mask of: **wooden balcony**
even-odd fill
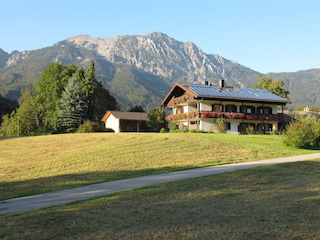
[[[192,119],[199,119],[214,118],[235,119],[239,119],[255,121],[283,121],[285,118],[284,114],[281,113],[277,114],[246,114],[242,113],[224,112],[223,112],[201,111],[199,117],[197,113],[198,112],[193,112],[183,113],[172,115],[167,116],[166,119],[168,121],[174,121]]]

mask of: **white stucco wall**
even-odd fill
[[[272,109],[272,114],[278,114],[278,110],[277,106],[273,106]]]
[[[201,131],[207,132],[212,131],[213,131],[213,124],[211,120],[210,122],[203,120],[200,121],[200,126],[199,126]]]
[[[110,115],[105,123],[105,127],[113,130],[117,133],[120,132],[120,128],[119,123],[120,125],[120,120],[116,118],[112,115]]]
[[[230,125],[230,130],[227,132],[232,133],[238,133],[238,130],[239,122],[231,122]]]
[[[200,111],[211,111],[212,110],[212,106],[211,105],[207,105],[203,103],[200,103]]]

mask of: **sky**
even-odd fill
[[[152,32],[161,32],[181,42],[192,42],[202,49],[206,54],[217,54],[261,73],[278,72],[294,72],[314,68],[320,68],[320,0],[314,0],[206,0],[163,0],[159,1],[145,0],[56,0],[52,1],[40,0],[10,0],[1,3],[0,18],[0,48],[9,53],[15,51],[34,50],[51,46],[58,42],[80,34],[85,34],[97,38],[108,38],[121,35],[145,35]]]

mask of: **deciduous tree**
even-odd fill
[[[281,79],[273,81],[271,78],[267,77],[263,77],[258,80],[258,82],[252,87],[257,88],[264,89],[268,91],[284,98],[288,98],[289,92],[288,90],[284,88],[284,84],[282,80]]]
[[[23,90],[20,98],[19,99],[19,107],[16,114],[19,122],[19,134],[24,136],[33,135],[34,135],[40,132],[40,129],[38,115],[34,104],[32,100],[31,90],[27,88]]]

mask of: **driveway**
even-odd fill
[[[77,201],[85,200],[93,198],[105,196],[119,192],[158,184],[200,177],[232,171],[277,164],[310,160],[320,158],[320,153],[315,153],[313,154],[307,154],[303,155],[255,161],[231,164],[192,169],[154,175],[139,177],[108,182],[89,185],[59,191],[12,199],[0,201],[0,215],[10,215],[55,206],[61,205]]]

